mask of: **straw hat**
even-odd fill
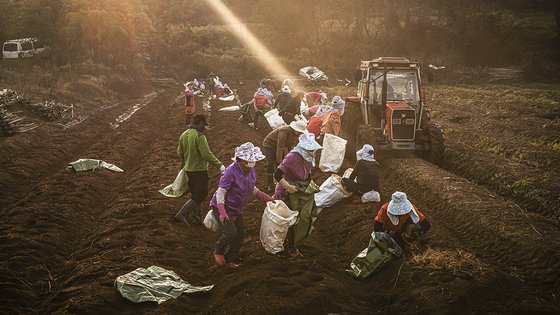
[[[409,214],[412,220],[415,224],[419,222],[420,219],[413,206],[411,202],[407,198],[406,193],[398,191],[392,194],[392,199],[389,203],[387,210],[388,217],[393,225],[397,225],[399,222],[399,217],[406,214]]]
[[[235,148],[235,156],[231,159],[234,160],[237,158],[249,162],[256,162],[265,159],[265,157],[261,151],[259,147],[255,147],[251,142],[247,142]]]
[[[303,133],[307,132],[307,125],[305,121],[301,120],[296,120],[298,121],[292,121],[289,125],[292,129],[296,131],[296,132]]]

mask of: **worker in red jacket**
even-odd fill
[[[375,219],[374,232],[388,232],[398,244],[408,249],[414,249],[413,241],[420,236],[424,234],[430,229],[431,225],[424,215],[407,199],[406,193],[396,191],[392,196],[392,200],[381,207]]]

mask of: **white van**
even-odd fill
[[[31,57],[47,49],[47,47],[36,38],[24,38],[22,39],[9,40],[3,43],[2,52],[3,58],[8,59],[13,59]]]

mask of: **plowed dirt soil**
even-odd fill
[[[177,100],[177,88],[161,91],[157,96],[125,102],[96,112],[83,122],[66,130],[47,124],[27,133],[0,140],[0,313],[117,314],[188,314],[192,313],[307,314],[343,313],[348,314],[393,314],[560,313],[560,232],[558,222],[559,154],[556,145],[560,129],[557,107],[528,106],[516,112],[513,102],[491,107],[467,87],[432,86],[427,92],[434,109],[434,120],[440,119],[447,132],[448,149],[446,164],[441,168],[412,155],[394,157],[378,154],[382,169],[382,201],[387,201],[394,190],[404,190],[432,222],[432,230],[416,243],[418,249],[406,253],[380,273],[362,281],[354,280],[344,272],[355,255],[367,246],[379,203],[359,205],[343,202],[322,211],[315,225],[318,232],[301,247],[304,257],[296,258],[265,253],[259,240],[259,230],[264,203],[253,200],[246,210],[246,240],[241,252],[242,266],[235,271],[213,267],[213,245],[218,235],[198,226],[189,226],[172,219],[187,197],[166,198],[157,191],[173,181],[181,164],[175,152],[179,136],[185,128],[183,111]],[[185,295],[158,305],[151,303],[135,304],[121,297],[113,285],[115,278],[136,268],[153,265],[173,270],[193,285],[216,285],[210,293]],[[212,102],[212,129],[206,132],[211,149],[220,160],[228,164],[236,146],[248,140],[260,145],[268,130],[255,130],[237,121],[238,113],[216,111],[231,103]],[[121,167],[126,172],[117,173],[104,170],[76,173],[65,170],[68,163],[79,158],[98,158]],[[115,120],[144,100],[145,105],[115,129]],[[210,168],[210,193],[218,186],[219,170]],[[264,186],[264,162],[257,165],[258,185]],[[313,177],[319,185],[329,176],[316,170]],[[447,89],[453,89],[458,102],[449,101]],[[239,94],[247,98],[252,88],[248,87]],[[346,160],[343,170],[354,162]],[[495,145],[508,150],[489,149]],[[560,99],[552,88],[552,98]]]

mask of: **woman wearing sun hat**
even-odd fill
[[[243,213],[251,196],[255,196],[260,200],[264,202],[273,201],[274,199],[258,189],[255,185],[256,183],[256,171],[254,167],[256,162],[264,159],[265,157],[261,152],[260,148],[254,146],[250,141],[237,147],[235,151],[234,162],[226,168],[221,177],[219,182],[219,186],[212,199],[210,204],[213,210],[214,216],[219,219],[222,229],[222,234],[216,243],[214,255],[216,264],[228,268],[238,268],[236,263],[240,249],[243,243],[245,230]]]
[[[388,232],[399,245],[403,245],[409,249],[414,247],[409,242],[424,234],[429,230],[431,225],[424,215],[407,199],[406,193],[398,191],[392,194],[392,200],[381,207],[375,219],[374,232],[380,232],[384,231]]]
[[[342,178],[342,183],[347,190],[352,193],[355,198],[354,202],[361,202],[361,196],[365,193],[374,190],[380,193],[379,176],[379,164],[375,159],[373,146],[365,143],[362,148],[356,152],[357,161],[349,178]]]
[[[275,179],[279,184],[275,187],[276,198],[283,200],[290,206],[293,211],[300,211],[300,217],[302,213],[310,213],[312,209],[302,209],[290,202],[290,194],[300,193],[294,182],[305,182],[307,187],[311,185],[311,172],[316,163],[315,158],[316,151],[322,148],[315,140],[315,136],[311,133],[304,133],[299,136],[299,141],[295,148],[285,156],[283,160],[278,167],[274,175]],[[295,246],[294,237],[294,228],[292,225],[288,231],[287,242],[288,251],[291,256],[302,256]],[[306,196],[301,196],[300,200],[304,198],[313,197],[313,195],[302,193]],[[314,205],[311,201],[311,204],[305,203],[306,207]]]
[[[284,157],[298,142],[299,135],[307,132],[306,127],[306,123],[301,120],[293,121],[286,126],[282,126],[271,131],[265,138],[262,145],[262,150],[266,157],[267,161],[267,191],[270,192],[274,190],[274,186],[273,175],[276,170],[278,163],[282,161]]]

